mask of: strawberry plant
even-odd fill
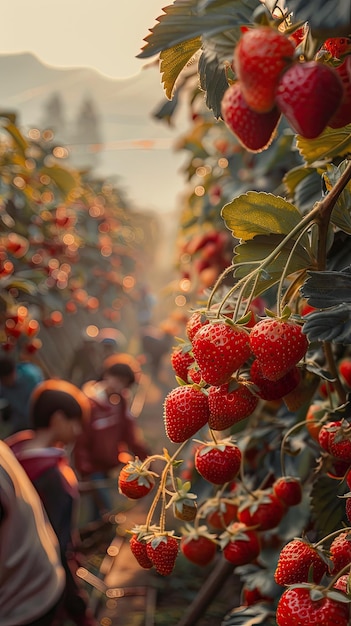
[[[146,37],[140,59],[159,55],[163,84],[170,103],[188,95],[193,127],[178,145],[192,153],[185,172],[194,189],[180,216],[179,271],[187,286],[188,319],[183,331],[198,376],[195,384],[186,380],[168,394],[165,403],[166,434],[171,443],[180,444],[175,451],[152,455],[144,461],[145,467],[162,458],[164,465],[145,525],[151,536],[172,533],[181,546],[191,531],[166,514],[184,489],[176,480],[184,462],[198,506],[191,524],[195,536],[206,537],[206,525],[217,543],[216,559],[222,556],[233,565],[245,589],[254,589],[257,602],[234,607],[223,619],[224,626],[254,623],[288,625],[348,623],[350,619],[350,587],[341,576],[350,574],[348,528],[351,517],[350,477],[351,405],[345,360],[351,357],[351,162],[351,128],[348,115],[351,22],[344,2],[289,0],[282,7],[253,0],[174,1]],[[214,242],[213,231],[230,233],[233,251],[224,268],[205,282],[194,270],[198,252]],[[228,445],[237,454],[233,468],[224,452]],[[217,514],[214,527],[209,523],[213,512]],[[272,581],[267,594],[266,579]],[[189,456],[194,472],[189,473]]]

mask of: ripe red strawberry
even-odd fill
[[[281,116],[279,110],[275,107],[267,113],[258,113],[252,110],[248,105],[243,95],[240,83],[236,82],[229,86],[225,92],[221,104],[221,112],[223,120],[227,126],[233,133],[244,148],[249,151],[254,152],[260,152],[269,147],[275,136],[275,131]]]
[[[191,383],[200,384],[202,378],[201,371],[195,361],[194,364],[189,367],[188,372],[188,379],[189,383]]]
[[[209,564],[215,557],[217,550],[217,545],[215,535],[211,535],[208,531],[206,526],[201,526],[196,529],[192,529],[185,532],[180,541],[180,549],[183,555],[190,561],[195,564],[203,567]]]
[[[284,115],[295,132],[308,139],[314,139],[322,133],[342,101],[344,89],[341,79],[333,68],[317,61],[311,61],[295,64],[286,70],[279,81],[276,93],[276,101],[280,110]]]
[[[147,554],[147,544],[145,540],[138,538],[138,534],[133,534],[130,541],[130,547],[133,554],[141,567],[145,569],[149,569],[153,567],[153,563],[149,558]]]
[[[159,574],[166,576],[172,573],[179,550],[178,542],[172,535],[165,533],[166,534],[155,535],[147,544],[147,554]]]
[[[256,559],[260,552],[261,547],[260,540],[258,533],[255,531],[247,529],[245,525],[237,522],[234,522],[222,538],[222,548],[224,558],[235,566],[244,565],[250,563]]]
[[[250,335],[250,346],[257,359],[259,365],[266,378],[273,381],[277,381],[289,372],[304,356],[308,347],[308,341],[302,330],[301,326],[290,320],[283,321],[277,318],[268,317],[259,321],[252,329]]]
[[[234,501],[232,502],[225,499],[221,499],[214,502],[212,506],[211,503],[208,508],[206,507],[204,512],[206,513],[206,522],[213,528],[217,530],[223,530],[228,527],[230,523],[236,520],[237,513],[238,509],[238,504]]]
[[[238,514],[238,520],[248,526],[256,526],[259,531],[268,530],[278,526],[285,512],[285,506],[279,498],[274,493],[267,491],[253,493],[255,497],[251,497],[246,498],[243,504],[239,507]]]
[[[209,416],[209,412],[207,395],[196,386],[190,385],[183,385],[175,388],[168,393],[164,402],[164,420],[166,435],[173,443],[182,443],[192,436],[206,424]]]
[[[257,359],[255,359],[252,364],[250,370],[250,380],[255,384],[257,388],[255,391],[260,398],[267,401],[271,401],[281,399],[295,389],[298,385],[301,379],[300,370],[294,365],[286,374],[276,381],[271,381],[263,375],[261,368]]]
[[[351,497],[347,497],[346,499],[345,506],[345,510],[346,516],[350,524],[351,524]]]
[[[274,493],[287,507],[294,506],[300,503],[302,498],[302,489],[300,480],[298,478],[290,477],[280,477],[274,482],[272,487]]]
[[[204,325],[209,323],[209,320],[202,311],[195,311],[188,320],[186,324],[186,333],[191,343],[193,339],[198,330]]]
[[[344,380],[347,385],[347,386],[351,388],[351,358],[348,358],[348,357],[341,360],[338,365],[338,369],[340,374]],[[350,68],[350,76],[351,74],[351,66]]]
[[[258,403],[258,398],[252,394],[250,390],[247,386],[233,381],[220,386],[211,386],[208,390],[208,401],[210,413],[208,423],[211,429],[220,431],[229,428],[234,424],[244,419],[253,413]]]
[[[351,51],[351,38],[347,37],[333,37],[335,38],[330,38],[325,41],[322,47],[323,49],[328,51],[333,57],[338,59],[342,59],[344,55]]]
[[[241,604],[247,606],[251,606],[254,604],[261,602],[273,602],[273,596],[269,596],[262,594],[261,590],[257,587],[249,587],[245,584],[242,588],[241,595]]]
[[[295,47],[291,40],[282,33],[268,26],[262,26],[248,30],[243,34],[234,51],[234,70],[240,82],[243,95],[249,107],[259,113],[266,113],[272,110],[275,105],[275,93],[279,77],[293,59]]]
[[[351,535],[350,531],[346,531],[341,533],[333,539],[329,549],[331,562],[330,572],[332,576],[336,575],[339,571],[340,572],[345,566],[350,565],[351,568]]]
[[[327,562],[323,558],[323,553],[314,547],[314,546],[303,539],[296,538],[285,545],[281,550],[274,576],[276,583],[282,585],[289,585],[303,583],[308,581],[311,574],[313,582],[318,584],[328,569]]]
[[[188,371],[190,367],[194,364],[194,358],[190,352],[191,348],[191,343],[183,343],[173,348],[171,355],[171,364],[176,376],[185,382],[188,382]]]
[[[335,591],[333,597],[328,597],[327,592],[322,595],[322,591],[318,595],[313,591],[318,591],[311,585],[289,588],[282,594],[278,603],[276,613],[276,620],[277,626],[329,626],[333,625],[344,626],[348,626],[349,610],[349,606],[345,602],[340,593],[340,602],[335,599]]]
[[[344,461],[347,463],[351,463],[351,428],[349,423],[345,420],[331,421],[323,425],[318,435],[320,446],[336,458],[336,459]]]
[[[149,493],[154,486],[155,482],[154,473],[142,466],[142,462],[137,458],[133,461],[131,461],[121,468],[118,479],[118,487],[120,492],[129,498],[134,499],[138,499],[143,497]]]
[[[341,576],[340,576],[333,586],[335,588],[344,592],[345,593],[350,594],[350,574],[345,574]]]
[[[339,76],[342,82],[344,89],[343,97],[340,105],[329,121],[328,125],[332,128],[342,128],[351,122],[351,57],[349,57],[339,66],[335,67],[335,71]]]
[[[195,454],[195,465],[196,469],[203,478],[209,482],[215,484],[223,484],[229,482],[235,478],[239,472],[241,461],[241,451],[229,438],[215,443],[207,443],[199,446]]]
[[[230,322],[217,321],[204,326],[198,331],[193,339],[193,351],[194,357],[201,371],[203,380],[208,384],[218,386],[228,382],[233,373],[236,371],[246,362],[250,355],[249,335],[248,331],[241,327]]]

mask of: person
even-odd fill
[[[65,585],[65,573],[61,563],[58,541],[45,513],[39,497],[27,475],[8,446],[4,441],[0,441],[0,604],[1,626],[52,626],[62,599]]]
[[[22,362],[16,363],[12,357],[7,355],[2,355],[0,358],[0,397],[6,404],[6,411],[3,412],[3,420],[7,422],[6,434],[8,435],[29,428],[29,402],[32,391],[45,378],[41,368],[33,363],[27,362]]]
[[[99,344],[94,337],[90,337],[84,329],[82,336],[82,342],[75,351],[73,355],[72,360],[68,368],[67,375],[67,379],[78,387],[82,387],[89,380],[95,379],[98,366],[100,362],[100,348]]]
[[[103,364],[102,380],[88,384],[83,389],[89,399],[91,408],[89,420],[84,423],[82,432],[78,438],[73,453],[73,459],[75,468],[83,481],[101,481],[106,482],[111,472],[117,468],[119,464],[135,455],[142,459],[146,458],[149,452],[144,438],[128,405],[132,388],[138,380],[139,374],[139,364],[131,357],[122,353],[107,358]],[[113,507],[111,493],[107,486],[103,485],[99,488],[94,488],[92,493],[94,501],[92,517],[96,519],[111,511]]]
[[[97,624],[88,609],[87,601],[71,569],[72,564],[69,557],[75,551],[75,517],[78,500],[78,482],[70,463],[65,448],[73,444],[81,431],[82,423],[88,416],[90,408],[86,397],[82,391],[67,381],[56,379],[48,379],[36,387],[32,393],[30,401],[30,418],[32,429],[16,433],[5,440],[9,445],[34,485],[40,497],[50,522],[58,538],[62,563],[66,574],[66,582],[63,606],[64,613],[78,626],[91,626]]]

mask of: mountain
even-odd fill
[[[55,93],[63,103],[65,116],[71,124],[76,119],[83,101],[88,98],[93,100],[98,115],[102,147],[98,157],[98,167],[94,170],[99,176],[113,177],[124,190],[129,201],[140,209],[154,210],[162,214],[174,210],[184,183],[180,170],[184,158],[182,154],[174,152],[173,146],[180,131],[166,126],[163,122],[157,121],[152,115],[164,98],[158,67],[150,67],[127,79],[111,79],[90,68],[57,68],[46,65],[30,53],[0,55],[0,74],[3,78],[1,87],[0,110],[16,112],[17,122],[24,132],[33,126],[41,129],[46,106]],[[77,148],[68,133],[66,145],[71,143],[72,156]],[[85,150],[91,149],[88,143]]]

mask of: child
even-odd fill
[[[143,459],[148,455],[148,449],[133,416],[128,407],[128,400],[131,388],[137,382],[138,372],[128,363],[135,364],[131,358],[127,363],[122,355],[113,355],[104,361],[102,379],[83,388],[89,398],[91,407],[90,418],[84,425],[81,435],[78,437],[74,451],[74,460],[75,468],[83,479],[105,481],[108,477],[111,470],[115,470],[121,462],[125,462],[126,454],[131,458],[131,454]],[[92,491],[98,510],[94,512],[101,515],[111,510],[113,505],[109,489],[103,488]]]
[[[47,380],[36,387],[32,394],[30,402],[30,419],[33,430],[22,431],[7,439],[7,441],[39,493],[46,512],[59,541],[62,561],[66,574],[66,586],[64,600],[65,613],[79,626],[91,626],[96,623],[89,614],[85,600],[70,569],[67,555],[73,548],[72,535],[74,527],[74,514],[78,496],[78,483],[75,475],[69,464],[64,447],[74,443],[82,428],[82,424],[89,414],[90,407],[86,397],[78,388],[64,380]]]
[[[25,624],[29,626],[51,626],[63,594],[65,582],[65,573],[61,564],[58,543],[52,528],[45,515],[38,495],[27,475],[6,443],[0,440],[0,558],[1,562],[0,575],[0,606],[2,626],[17,626]]]

